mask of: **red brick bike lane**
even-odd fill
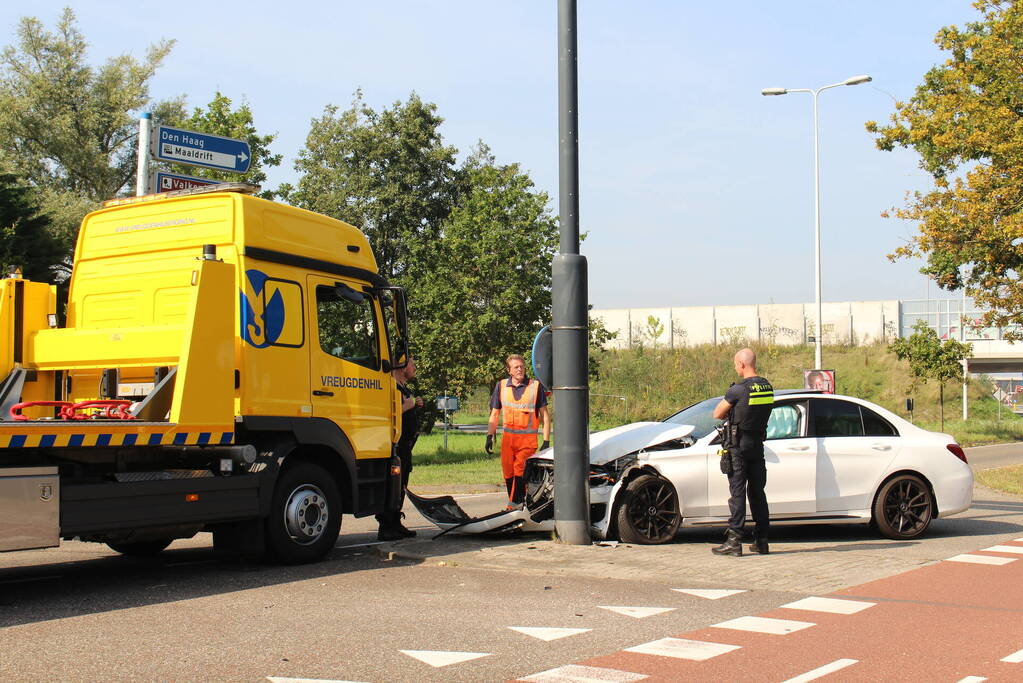
[[[554,670],[525,678],[537,681],[795,681],[825,680],[829,681],[1023,681],[1023,538],[992,548],[983,549],[900,574],[792,603],[783,607],[634,647],[576,663],[577,668],[566,669],[561,679]]]

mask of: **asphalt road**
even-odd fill
[[[616,652],[668,636],[697,631],[729,619],[769,612],[789,602],[872,579],[873,573],[898,574],[908,568],[937,566],[935,560],[1023,536],[1023,501],[977,488],[974,507],[961,517],[937,520],[926,537],[910,544],[886,541],[862,527],[819,526],[778,529],[774,554],[765,558],[713,558],[707,547],[718,535],[703,529],[684,533],[675,545],[655,547],[557,547],[545,538],[521,538],[470,552],[457,542],[434,541],[435,555],[417,563],[379,552],[372,519],[346,520],[336,548],[324,562],[302,567],[277,567],[212,552],[208,534],[177,542],[158,558],[146,561],[118,556],[101,545],[69,542],[58,549],[0,554],[0,676],[5,680],[257,681],[278,678],[362,681],[503,681]],[[1007,447],[968,450],[973,466],[1023,461]],[[461,497],[469,512],[490,512],[501,502],[500,493]],[[589,629],[548,641],[513,628]],[[679,591],[674,588],[742,590],[717,601]],[[642,618],[606,607],[664,609]],[[408,522],[426,532],[429,528],[410,513]],[[433,665],[461,657],[466,660],[438,667]],[[1023,605],[1005,605],[1005,609],[1023,611]]]

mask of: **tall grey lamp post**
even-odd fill
[[[841,82],[820,87],[815,89],[764,88],[761,95],[768,96],[784,95],[790,93],[811,93],[813,102],[814,177],[815,251],[815,291],[816,313],[815,340],[815,369],[822,369],[822,339],[823,335],[822,318],[821,277],[821,250],[819,170],[819,136],[818,113],[818,95],[825,90],[841,86],[853,86],[871,81],[872,77],[868,75],[861,75],[851,77]]]

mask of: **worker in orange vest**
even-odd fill
[[[538,380],[526,378],[524,358],[514,353],[505,360],[509,378],[498,382],[493,391],[490,404],[491,408],[485,447],[487,453],[493,453],[493,444],[500,418],[503,422],[503,435],[501,441],[501,458],[503,474],[509,498],[508,509],[518,508],[524,502],[525,492],[524,471],[526,460],[537,451],[537,441],[538,425],[542,425],[543,442],[540,449],[549,448],[550,430],[550,420],[547,405],[547,392]]]

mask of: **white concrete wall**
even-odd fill
[[[616,309],[593,309],[590,315],[601,320],[607,329],[619,333],[608,345],[613,348],[645,347],[674,347],[722,343],[733,345],[755,341],[785,345],[804,344],[813,336],[816,323],[816,309],[814,303],[802,304],[763,304],[728,306]],[[898,300],[826,303],[822,305],[823,339],[825,344],[867,344],[888,341],[897,336],[900,325]]]

